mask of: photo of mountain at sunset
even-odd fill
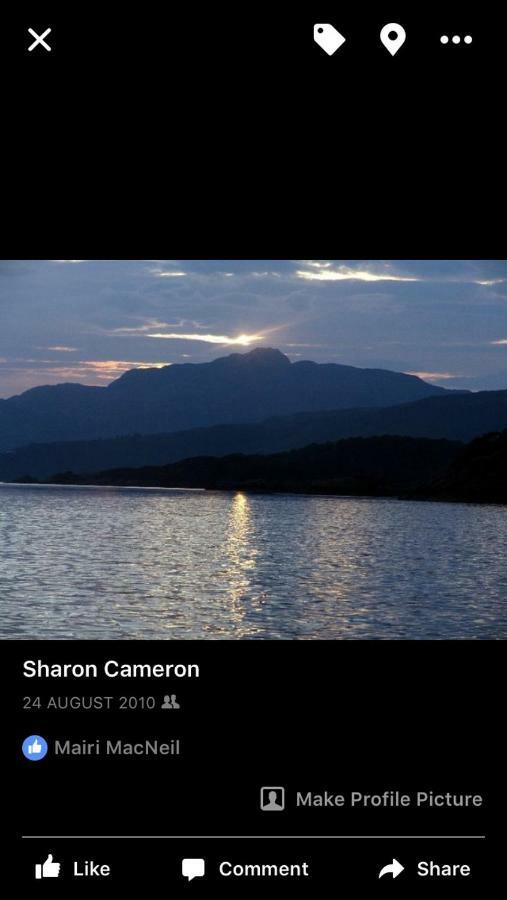
[[[0,262],[0,602],[2,638],[27,639],[498,640],[507,637],[506,580],[502,560],[507,531],[507,261],[501,260],[6,260]]]

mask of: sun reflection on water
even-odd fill
[[[226,562],[225,575],[228,581],[229,597],[232,602],[233,608],[237,609],[241,603],[250,593],[253,573],[256,567],[256,559],[258,555],[258,549],[254,546],[251,501],[245,494],[238,492],[233,497],[230,508],[226,534],[225,551]]]

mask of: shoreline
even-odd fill
[[[336,493],[328,491],[259,489],[241,486],[221,487],[197,487],[130,484],[107,484],[73,483],[63,484],[56,482],[0,482],[0,487],[33,488],[50,488],[74,490],[89,489],[93,491],[109,490],[114,491],[141,491],[171,493],[192,493],[209,494],[213,493],[228,494],[245,494],[255,496],[262,496],[319,497],[331,499],[384,500],[407,502],[446,503],[477,506],[498,506],[505,507],[507,503],[499,500],[475,500],[449,497],[404,495],[400,494],[368,493]]]

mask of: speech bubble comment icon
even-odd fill
[[[182,875],[190,881],[197,877],[203,877],[205,873],[205,860],[200,858],[186,858],[182,860]]]

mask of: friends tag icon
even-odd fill
[[[328,55],[332,55],[342,46],[346,38],[329,23],[314,24],[314,40]]]

